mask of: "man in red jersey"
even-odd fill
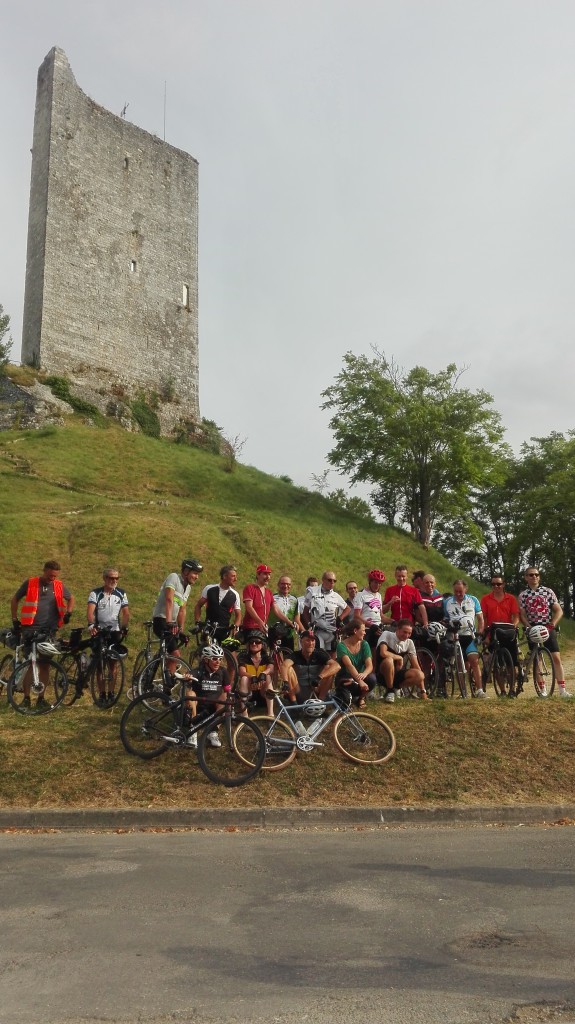
[[[267,634],[268,628],[268,620],[270,612],[273,608],[276,619],[282,622],[292,629],[294,625],[281,610],[274,600],[274,595],[268,585],[272,571],[270,567],[264,564],[259,564],[256,570],[256,582],[245,587],[242,594],[245,611],[242,627],[245,635],[254,630]]]
[[[382,613],[388,612],[392,620],[396,622],[402,619],[408,619],[412,622],[419,621],[423,626],[427,626],[428,622],[427,614],[421,598],[421,593],[417,588],[407,584],[407,575],[408,571],[406,565],[397,565],[395,571],[396,584],[387,588],[384,595]]]

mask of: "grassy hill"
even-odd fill
[[[198,449],[127,432],[113,425],[103,430],[72,422],[64,428],[49,428],[39,432],[0,432],[0,530],[4,563],[0,591],[3,604],[27,575],[38,570],[48,557],[61,561],[63,578],[77,596],[79,620],[86,597],[107,563],[118,563],[136,622],[148,617],[161,580],[188,554],[200,559],[206,568],[201,583],[216,582],[220,564],[235,562],[242,585],[253,580],[255,566],[262,560],[273,566],[272,586],[282,572],[292,574],[294,593],[302,593],[308,575],[335,568],[340,591],[351,576],[361,584],[370,568],[380,566],[393,581],[393,567],[400,561],[415,569],[423,566],[436,574],[440,588],[449,589],[456,570],[435,551],[425,552],[404,532],[377,525],[341,510],[317,494],[240,464],[233,473],[227,472],[222,458]]]
[[[85,622],[85,601],[106,563],[117,563],[132,606],[131,649],[136,651],[144,634],[139,623],[148,618],[161,580],[188,554],[200,558],[206,568],[201,582],[216,582],[221,563],[235,562],[242,585],[251,580],[256,564],[263,559],[274,568],[273,584],[283,571],[292,574],[295,593],[302,593],[307,575],[335,568],[340,591],[351,576],[361,583],[370,567],[379,566],[391,579],[397,562],[435,572],[440,589],[449,589],[458,571],[435,551],[424,552],[406,533],[377,525],[341,511],[316,494],[244,465],[229,474],[220,458],[200,450],[129,433],[113,425],[103,430],[71,419],[65,428],[0,433],[0,535],[3,559],[0,599],[5,612],[0,624],[9,623],[8,600],[23,579],[39,571],[47,557],[61,560],[63,578],[77,596],[76,625]],[[575,751],[575,701],[459,702],[402,702],[384,711],[398,738],[398,753],[388,767],[365,769],[343,762],[331,748],[300,759],[286,771],[263,778],[235,793],[209,785],[188,752],[172,751],[149,765],[125,755],[117,734],[121,707],[100,713],[84,699],[72,708],[32,721],[1,706],[3,761],[0,804],[6,806],[119,805],[224,806],[320,804],[450,803],[575,801],[575,785],[570,767]],[[569,648],[572,623],[563,632]]]

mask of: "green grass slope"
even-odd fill
[[[256,564],[264,560],[273,567],[272,586],[282,572],[290,572],[294,582],[293,593],[302,594],[306,577],[330,567],[337,571],[339,591],[352,576],[361,584],[371,566],[382,567],[393,583],[393,567],[403,560],[413,569],[423,566],[436,574],[440,588],[449,588],[456,570],[435,551],[424,552],[406,533],[374,524],[341,510],[320,496],[242,464],[232,473],[226,472],[222,458],[197,449],[127,432],[113,425],[104,430],[71,421],[65,428],[51,428],[39,432],[0,432],[0,530],[4,567],[0,587],[2,607],[26,575],[39,571],[46,558],[57,558],[62,563],[62,577],[77,596],[77,620],[83,622],[85,599],[107,563],[118,563],[136,624],[149,616],[158,587],[165,575],[178,566],[182,556],[190,554],[202,560],[206,570],[195,588],[218,579],[218,567],[227,561],[237,564],[241,586],[252,580]]]

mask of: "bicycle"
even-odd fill
[[[273,690],[274,699],[279,706],[276,716],[255,715],[250,719],[242,719],[236,734],[239,755],[243,760],[245,755],[242,745],[242,726],[248,722],[255,723],[261,730],[265,740],[265,757],[262,766],[263,770],[277,771],[287,767],[294,759],[298,751],[305,753],[325,745],[318,738],[333,723],[333,738],[340,752],[352,762],[362,764],[381,764],[390,760],[396,749],[396,741],[392,730],[382,719],[366,712],[352,710],[344,697],[337,695],[321,700],[311,698],[300,704],[284,704],[280,692]],[[307,714],[314,720],[306,730],[301,720],[294,721],[292,715],[295,710]]]
[[[202,649],[214,642],[218,624],[209,622],[197,624],[191,632],[196,639],[196,649],[190,659],[193,665],[200,660]],[[234,633],[229,633],[229,635],[218,642],[224,651],[225,667],[229,673],[230,683],[234,683],[236,679],[238,666],[235,654],[241,647],[241,643]]]
[[[62,704],[68,688],[68,680],[65,672],[60,663],[53,657],[60,653],[46,631],[36,631],[19,640],[13,658],[13,669],[7,681],[7,699],[16,712],[26,715],[37,715],[49,713]]]
[[[193,669],[191,664],[183,659],[167,651],[167,643],[173,636],[171,629],[166,629],[159,642],[159,652],[157,656],[148,661],[137,680],[131,688],[133,699],[140,695],[152,710],[158,694],[170,695],[175,685],[183,678],[188,678],[193,675]],[[188,637],[180,633],[179,643],[185,646],[188,642]],[[195,662],[199,657],[196,652],[194,659]]]
[[[200,768],[211,781],[229,788],[244,784],[258,774],[264,762],[266,747],[263,735],[257,725],[240,715],[246,704],[230,692],[226,692],[225,699],[209,711],[206,707],[192,718],[189,708],[190,696],[186,693],[190,680],[180,680],[178,699],[159,691],[155,694],[152,708],[147,694],[136,697],[125,709],[120,724],[120,737],[127,752],[148,761],[164,753],[169,747],[192,748],[191,738],[197,735],[197,755]],[[223,726],[223,740],[213,746],[211,735],[219,726]],[[241,736],[236,736],[241,725]]]
[[[160,640],[153,632],[153,624],[152,620],[148,620],[143,623],[146,630],[146,644],[136,655],[132,671],[132,688],[136,685],[145,667],[158,653],[154,648],[159,648]],[[131,700],[135,694],[128,691],[128,696]]]
[[[536,695],[540,698],[546,698],[553,694],[556,682],[554,665],[550,654],[543,645],[549,634],[546,627],[538,626],[533,626],[523,630],[519,650],[519,665],[523,678],[518,680],[517,687],[517,694],[523,691],[523,683],[531,674]],[[525,658],[522,648],[529,644],[527,656]]]
[[[8,680],[14,669],[15,657],[14,653],[6,653],[0,659],[0,696],[6,691]],[[12,652],[14,652],[18,643],[18,636],[14,630],[10,628],[5,628],[0,631],[0,642]]]
[[[68,677],[69,683],[68,693],[64,701],[65,706],[72,706],[82,695],[84,690],[89,688],[94,705],[102,709],[109,709],[117,703],[123,690],[125,678],[124,660],[128,653],[124,645],[114,642],[111,635],[118,632],[110,628],[103,628],[95,635],[82,640],[82,627],[71,631],[70,639],[59,641],[63,654],[59,659]],[[87,648],[91,648],[91,656],[87,652]],[[106,694],[102,700],[102,692]]]
[[[517,641],[518,629],[511,624],[501,623],[494,623],[491,629],[491,636],[490,641],[485,636],[480,653],[480,657],[482,664],[482,681],[484,685],[491,681],[495,692],[499,696],[516,696],[515,668],[512,656],[509,648],[501,643],[502,637]],[[519,670],[517,682],[519,686],[521,670]]]
[[[443,670],[442,674],[445,688],[446,697],[453,697],[457,687],[462,698],[467,698],[467,675],[463,653],[458,635],[460,627],[458,622],[449,624],[445,637],[441,640],[440,647],[441,659]],[[474,693],[473,682],[470,680],[471,692]]]

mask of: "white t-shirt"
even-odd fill
[[[382,616],[382,598],[380,593],[371,591],[368,587],[357,593],[353,601],[352,606],[354,610],[360,610],[362,620],[368,624],[373,624],[377,625],[381,624]]]
[[[396,633],[392,631],[384,631],[379,638],[379,645],[385,644],[389,650],[396,654],[410,658],[416,655],[416,649],[412,639],[410,638],[402,641],[398,640]]]

